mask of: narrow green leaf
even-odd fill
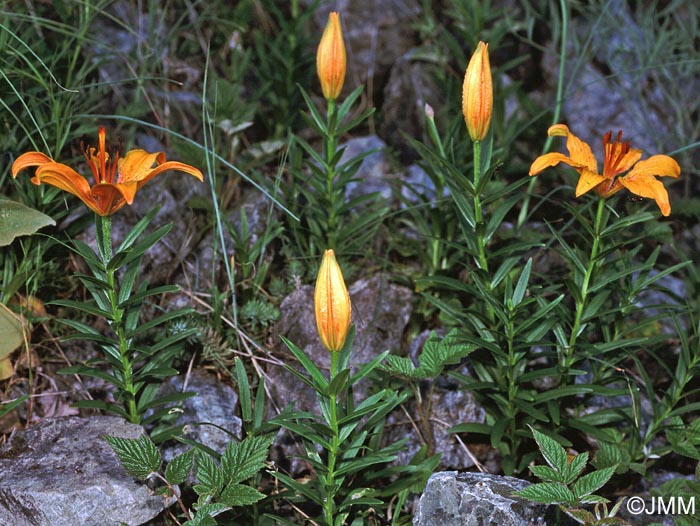
[[[316,384],[322,388],[324,392],[327,392],[328,386],[328,381],[320,370],[309,358],[305,353],[289,340],[282,336],[280,338],[295,356],[305,370],[309,373],[316,383]]]
[[[238,386],[239,404],[241,411],[241,415],[244,422],[251,422],[252,418],[252,410],[248,375],[244,365],[240,357],[236,357],[234,364]]]
[[[519,278],[512,296],[512,304],[515,308],[521,303],[527,290],[532,264],[532,258],[529,258],[522,271]]]

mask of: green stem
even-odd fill
[[[336,143],[337,139],[336,134],[336,109],[334,100],[329,100],[327,111],[327,122],[324,148],[326,169],[326,196],[328,207],[328,222],[327,226],[328,230],[327,236],[328,242],[327,248],[335,249],[336,247],[338,224],[338,206],[335,189],[334,190],[335,168],[333,160],[336,150]]]
[[[481,176],[481,141],[474,141],[473,146],[474,182],[474,194],[473,198],[474,206],[475,231],[478,251],[478,264],[481,269],[488,272],[488,262],[486,256],[485,249],[482,206],[480,200],[480,193],[478,189],[479,183]]]
[[[328,452],[328,461],[326,479],[326,498],[324,504],[324,518],[327,526],[333,526],[334,522],[335,503],[334,500],[336,491],[335,476],[335,470],[339,446],[339,430],[337,414],[337,395],[333,393],[329,395],[329,426],[332,432],[331,448]],[[339,357],[339,352],[331,352],[331,363],[329,383],[330,385],[337,373]]]
[[[111,234],[111,219],[108,215],[97,219],[97,227],[99,232],[97,237],[98,247],[104,268],[107,286],[107,292],[111,313],[111,320],[110,324],[117,336],[117,344],[121,367],[122,383],[119,387],[126,397],[125,403],[130,423],[141,423],[141,417],[138,412],[136,402],[136,390],[133,380],[133,365],[130,359],[130,346],[125,332],[123,315],[124,311],[119,305],[119,297],[116,276],[117,269],[110,266],[113,252]]]
[[[562,364],[565,374],[573,366],[575,346],[579,335],[583,330],[585,326],[582,320],[587,301],[590,284],[594,271],[599,264],[598,259],[598,255],[600,251],[600,247],[603,213],[605,209],[605,200],[599,197],[595,220],[593,241],[587,267],[579,290],[580,294],[576,304],[576,312],[574,322],[567,347],[566,346]]]

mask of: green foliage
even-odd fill
[[[176,490],[174,486],[186,483],[194,466],[197,483],[192,487],[198,496],[194,509],[186,511],[187,521],[182,524],[189,526],[202,525],[217,525],[214,517],[234,507],[249,506],[266,497],[255,488],[244,482],[256,476],[264,467],[273,438],[257,436],[251,436],[239,442],[233,441],[228,444],[219,462],[208,453],[192,448],[172,459],[161,474],[162,459],[159,450],[147,435],[143,435],[137,439],[131,439],[109,436],[104,437],[115,452],[126,471],[132,476],[142,480],[152,477],[157,478],[166,485],[160,491],[166,495],[180,500],[181,492]]]
[[[36,232],[40,229],[48,225],[55,225],[55,221],[48,216],[42,213],[32,209],[20,203],[15,202],[0,196],[0,246],[5,246],[10,244],[16,237],[30,235]]]
[[[143,480],[158,472],[162,463],[160,453],[155,445],[145,433],[137,439],[130,439],[111,436],[105,436],[105,439],[115,452],[127,473],[136,478]]]
[[[373,109],[368,109],[355,116],[350,112],[364,90],[359,86],[337,107],[334,101],[328,103],[326,115],[322,114],[305,91],[301,89],[309,113],[304,115],[307,123],[323,141],[323,152],[319,154],[310,143],[301,137],[295,136],[290,147],[289,157],[293,183],[282,190],[286,193],[288,206],[302,221],[287,220],[289,235],[300,254],[306,257],[318,256],[327,248],[342,247],[342,253],[363,253],[389,210],[382,202],[378,193],[365,194],[346,200],[346,189],[350,183],[362,181],[355,176],[363,160],[374,151],[366,151],[340,164],[344,150],[338,148],[338,140],[362,123],[373,113]]]
[[[265,497],[253,487],[240,483],[255,476],[264,467],[272,439],[267,437],[253,436],[247,438],[240,442],[230,442],[224,451],[219,464],[210,455],[200,454],[197,461],[196,476],[199,482],[193,488],[199,497],[198,505],[208,504],[212,502],[223,504],[228,508],[253,504]]]
[[[439,376],[446,365],[457,363],[473,350],[473,346],[460,342],[456,331],[453,331],[442,339],[433,332],[426,341],[418,358],[419,364],[417,368],[410,358],[393,355],[388,355],[381,367],[391,374],[405,377],[410,380],[433,379]]]
[[[399,394],[393,389],[381,389],[356,402],[353,396],[352,386],[372,373],[386,357],[388,352],[383,353],[368,363],[356,367],[354,374],[348,366],[355,332],[352,327],[343,349],[332,354],[331,374],[328,379],[302,350],[288,340],[283,341],[302,366],[303,372],[285,363],[285,368],[316,392],[321,412],[320,416],[309,412],[288,410],[273,418],[271,422],[284,428],[301,438],[304,448],[304,458],[314,470],[316,476],[305,482],[298,481],[279,471],[273,474],[289,491],[289,499],[299,494],[323,509],[322,522],[328,526],[344,524],[378,507],[385,508],[387,503],[378,487],[377,480],[392,474],[400,474],[405,477],[403,489],[416,483],[426,473],[419,468],[387,469],[403,447],[405,440],[400,440],[390,445],[381,445],[387,415],[406,399],[406,394]]]
[[[135,423],[142,423],[146,411],[167,403],[176,402],[191,396],[188,392],[157,398],[157,392],[163,379],[179,373],[171,364],[180,351],[182,343],[197,332],[194,328],[177,332],[148,345],[145,341],[151,331],[167,324],[173,320],[191,313],[190,309],[175,310],[161,314],[145,323],[141,323],[141,311],[146,302],[156,296],[177,291],[179,287],[166,285],[150,288],[147,283],[138,283],[142,255],[170,231],[170,224],[162,227],[149,234],[143,234],[158,211],[156,207],[138,222],[113,254],[109,217],[97,219],[98,251],[94,251],[83,242],[75,240],[72,248],[88,265],[92,275],[78,275],[80,280],[93,297],[92,303],[69,300],[56,300],[52,304],[70,308],[87,315],[106,319],[112,331],[112,335],[104,335],[84,322],[63,318],[62,323],[77,331],[67,339],[78,339],[96,342],[103,352],[103,358],[62,369],[62,374],[77,374],[99,378],[112,384],[117,390],[119,404],[97,400],[79,401],[78,407],[90,407],[112,412]],[[168,410],[164,409],[149,416],[145,421],[153,422]]]
[[[543,504],[558,504],[565,513],[581,523],[592,526],[615,525],[628,524],[615,516],[622,502],[622,499],[608,513],[607,506],[608,500],[593,493],[605,485],[613,475],[617,466],[612,466],[583,474],[588,461],[588,453],[582,453],[569,458],[567,452],[557,441],[543,433],[531,428],[536,443],[548,466],[530,466],[531,472],[542,481],[531,485],[515,493],[519,497]],[[581,508],[581,504],[596,504],[595,514]]]

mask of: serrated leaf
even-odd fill
[[[212,518],[230,509],[229,507],[221,503],[208,503],[197,507],[196,511],[193,517],[182,525],[185,526],[214,526],[218,523]]]
[[[578,479],[571,487],[572,490],[577,497],[581,499],[585,496],[589,496],[607,483],[614,473],[617,465],[592,472],[585,475]]]
[[[226,481],[230,483],[237,483],[252,477],[265,467],[265,462],[267,458],[272,441],[271,438],[260,436],[249,436],[240,442],[230,442],[227,446],[222,456],[221,463],[221,468]]]
[[[265,498],[265,495],[254,488],[245,484],[232,483],[227,486],[220,495],[219,500],[223,503],[231,507],[238,506],[243,506],[253,504]]]
[[[574,456],[574,457],[570,462],[566,471],[566,480],[563,481],[568,484],[574,481],[581,473],[585,467],[588,461],[589,456],[588,451]]]
[[[158,472],[162,461],[159,450],[147,435],[143,435],[137,439],[131,439],[112,436],[105,436],[104,438],[115,452],[126,471],[131,475],[139,479],[144,480],[153,473]]]
[[[223,488],[225,483],[222,471],[212,457],[207,454],[202,454],[197,456],[196,477],[199,483],[193,487],[194,491],[200,496],[213,496],[218,494]]]
[[[554,469],[558,471],[563,472],[568,463],[568,458],[565,449],[553,439],[531,427],[531,430],[534,438],[537,443],[541,453],[548,464]]]
[[[7,246],[17,237],[33,234],[43,227],[50,225],[55,225],[55,221],[50,217],[21,203],[10,200],[0,195],[0,246]]]
[[[191,470],[194,461],[195,449],[190,449],[185,452],[175,457],[167,464],[165,472],[165,478],[170,484],[174,485],[183,483],[187,478]]]
[[[387,356],[385,361],[381,368],[392,374],[406,377],[407,378],[413,378],[418,377],[417,370],[410,358],[390,354]]]
[[[556,482],[565,483],[563,475],[557,471],[548,466],[537,465],[535,466],[529,466],[530,472],[541,480],[547,482]]]
[[[596,517],[590,512],[586,510],[573,508],[575,509],[564,509],[565,512],[582,524],[596,524]]]
[[[565,485],[558,483],[544,482],[530,485],[522,490],[515,492],[515,495],[533,501],[548,504],[576,504],[576,497]]]

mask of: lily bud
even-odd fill
[[[351,319],[351,301],[343,277],[342,272],[335,258],[334,250],[328,248],[325,252],[317,277],[314,299],[317,328],[321,340],[326,349],[332,352],[341,350],[346,340]]]
[[[488,44],[480,41],[469,63],[464,77],[462,107],[466,125],[471,138],[474,142],[483,140],[489,129],[492,114],[493,98],[492,80],[488,52]]]
[[[339,16],[338,12],[331,12],[320,42],[317,51],[317,71],[324,96],[328,101],[337,99],[343,87],[346,73],[346,53]]]

